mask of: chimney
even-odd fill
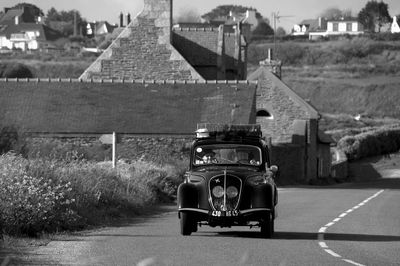
[[[152,19],[155,19],[155,26],[158,27],[164,28],[164,43],[171,43],[171,36],[173,12],[173,4],[172,0],[144,0],[144,8],[140,16]]]
[[[124,27],[123,20],[123,13],[121,12],[119,16],[120,20],[120,27]]]
[[[264,60],[259,62],[261,66],[263,66],[268,69],[276,76],[280,79],[281,79],[281,70],[282,62],[279,60],[274,60],[273,57],[273,53],[272,49],[268,49],[268,58]]]
[[[15,25],[19,25],[20,16],[19,18],[19,16],[15,16]]]
[[[131,16],[129,12],[126,17],[127,19],[127,24],[128,26],[131,22]]]

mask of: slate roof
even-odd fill
[[[300,106],[309,114],[310,118],[317,119],[319,119],[319,114],[317,110],[296,93],[281,80],[273,74],[270,70],[266,69],[266,67],[260,66],[257,70],[252,73],[253,74],[248,75],[247,80],[257,80],[261,77],[270,81],[270,86],[276,86],[289,97]]]
[[[11,34],[24,32],[31,31],[39,31],[40,35],[39,34],[38,40],[47,41],[52,41],[57,39],[61,37],[61,33],[47,26],[42,24],[30,23],[20,23],[22,24],[14,25],[9,25],[1,27],[0,28],[0,36],[6,36],[8,40],[9,38],[10,40]]]
[[[183,82],[178,84],[126,83],[118,82],[114,83],[58,82],[10,82],[0,81],[0,125],[16,125],[26,132],[71,133],[104,133],[116,131],[120,133],[139,134],[177,134],[192,135],[196,128],[196,124],[201,122],[246,124],[251,122],[251,118],[255,111],[256,83],[191,83],[187,84]]]
[[[14,20],[16,16],[20,16],[20,17],[24,14],[24,10],[22,9],[12,9],[7,11],[4,15],[0,17],[0,25],[8,25],[15,24],[15,20]]]
[[[308,31],[314,31],[318,29],[319,27],[319,23],[318,19],[305,19],[307,20],[303,20],[299,25],[307,25],[309,26]]]

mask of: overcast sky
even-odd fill
[[[315,18],[326,9],[330,7],[336,7],[340,9],[351,9],[355,17],[369,0],[332,0],[328,1],[320,0],[304,0],[300,1],[290,0],[280,0],[276,1],[266,0],[192,0],[174,0],[174,16],[178,16],[182,12],[186,10],[192,10],[201,15],[220,5],[232,4],[256,8],[265,18],[271,18],[272,12],[278,12],[282,16],[277,25],[283,27],[287,30],[291,29],[293,25],[300,22],[304,19],[310,19]],[[119,21],[118,17],[121,12],[125,13],[131,13],[132,18],[136,16],[143,8],[143,0],[21,0],[0,0],[0,7],[2,11],[6,7],[10,7],[22,2],[34,4],[43,10],[45,14],[52,7],[59,11],[69,11],[76,8],[81,14],[85,18],[89,21],[94,21],[105,20],[111,23],[116,23]],[[383,0],[389,7],[389,12],[391,16],[400,14],[400,0]]]

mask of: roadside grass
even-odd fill
[[[173,202],[177,186],[182,180],[184,171],[170,165],[159,166],[150,162],[138,161],[129,163],[120,162],[117,169],[112,169],[110,162],[99,162],[80,160],[70,160],[26,159],[19,155],[12,153],[7,153],[0,156],[0,223],[3,234],[15,236],[39,236],[44,233],[50,233],[77,230],[106,223],[114,219],[137,215],[146,207],[162,202]]]

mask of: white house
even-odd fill
[[[29,21],[24,20],[24,15],[27,9],[13,9],[5,8],[5,12],[0,18],[0,48],[16,49],[20,49],[24,51],[29,50],[36,50],[48,46],[48,41],[53,41],[61,37],[61,33],[54,30],[41,23],[42,19],[41,17],[37,17]]]
[[[307,35],[311,32],[316,31],[322,31],[326,30],[326,20],[323,18],[319,17],[318,19],[310,19],[304,20],[300,23],[293,26],[292,35],[296,36],[300,36]]]
[[[397,17],[395,16],[394,15],[393,20],[391,27],[391,33],[400,33],[400,28],[398,23],[397,22]]]
[[[343,35],[359,35],[364,33],[362,24],[358,22],[359,21],[355,18],[349,18],[351,19],[332,20],[328,20],[327,23],[326,31],[320,31],[310,32],[309,34],[309,38],[312,39],[316,39],[320,37],[332,36]]]

